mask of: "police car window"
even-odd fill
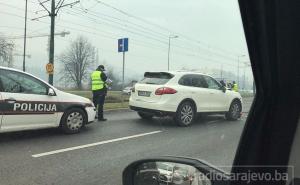
[[[12,71],[2,70],[1,69],[1,73],[0,77],[2,82],[3,90],[3,92],[17,93],[32,94],[45,95],[47,94],[47,90],[48,88],[38,80],[30,76],[20,73]]]
[[[221,87],[221,86],[217,81],[212,78],[208,76],[206,76],[204,77],[208,85],[208,88],[211,89],[220,89]]]

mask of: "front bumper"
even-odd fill
[[[86,107],[85,109],[87,113],[88,119],[87,123],[88,121],[88,125],[89,124],[95,121],[96,112],[96,108],[94,107]]]

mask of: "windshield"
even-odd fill
[[[256,92],[238,1],[234,0],[52,0],[0,0],[0,167],[0,184],[83,185],[122,185],[122,170],[130,163],[140,159],[163,156],[179,156],[204,160],[227,172],[231,169],[243,129]],[[166,163],[157,165],[152,162],[153,173],[176,173],[175,179],[183,178],[187,181],[194,178],[191,174],[192,169]],[[170,174],[166,181],[172,181]]]

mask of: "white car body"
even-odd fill
[[[5,132],[18,131],[47,128],[59,127],[61,122],[62,117],[65,112],[71,108],[79,108],[83,110],[86,114],[87,118],[87,123],[90,123],[94,121],[96,112],[95,108],[93,104],[89,99],[79,96],[63,92],[57,89],[46,82],[28,73],[23,72],[15,69],[0,67],[0,71],[13,72],[14,74],[24,76],[34,80],[48,88],[51,89],[55,93],[51,95],[47,94],[16,93],[8,92],[1,89],[1,83],[0,86],[0,132]]]
[[[240,94],[236,92],[230,90],[226,90],[225,93],[221,88],[221,84],[208,75],[194,72],[189,72],[178,71],[174,72],[160,72],[164,74],[169,74],[173,76],[173,77],[163,84],[148,84],[140,82],[136,84],[134,89],[131,94],[129,104],[132,109],[139,112],[154,113],[163,115],[168,114],[176,113],[180,104],[184,101],[187,100],[194,102],[196,109],[196,113],[208,113],[227,112],[229,109],[233,100],[239,101],[242,106],[242,98]],[[212,79],[220,85],[220,89],[203,88],[199,87],[181,85],[179,81],[184,77],[189,75],[199,75],[203,77]],[[176,90],[176,93],[170,94],[156,95],[157,89],[166,87]],[[151,94],[148,96],[142,96],[138,94],[144,91]]]
[[[130,95],[132,87],[126,87],[122,90],[123,94],[127,94]]]
[[[164,166],[164,168],[160,168],[158,165],[158,168],[157,168],[159,172],[159,178],[161,182],[165,182],[169,183],[173,181],[174,166],[173,166],[168,163],[162,163],[160,164]]]

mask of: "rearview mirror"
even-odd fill
[[[56,96],[56,95],[55,91],[51,88],[49,88],[48,92],[48,96]]]
[[[168,184],[176,185],[174,184],[183,185],[209,185],[224,184],[224,185],[228,183],[228,176],[222,171],[216,168],[210,166],[205,163],[198,160],[192,159],[173,157],[161,157],[163,158],[148,159],[137,161],[131,164],[124,170],[123,175],[123,185],[164,185]]]

